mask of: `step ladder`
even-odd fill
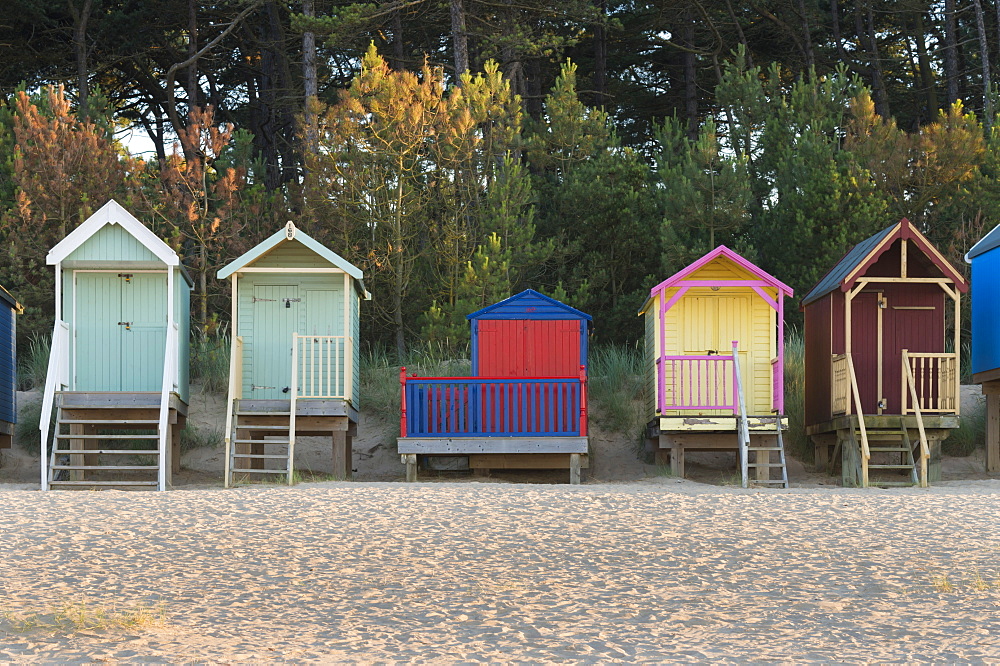
[[[774,419],[776,427],[776,437],[774,446],[747,446],[748,458],[747,466],[750,485],[762,485],[789,488],[787,470],[780,415],[776,415]],[[770,469],[780,469],[780,478],[771,479]],[[773,453],[777,453],[778,462],[772,462]],[[749,471],[758,471],[758,474],[750,475]]]
[[[274,480],[286,480],[291,485],[293,476],[294,444],[293,421],[290,411],[241,411],[237,399],[234,404],[228,471],[228,485],[249,481]]]
[[[47,480],[50,488],[76,488],[121,487],[157,489],[160,466],[166,462],[160,459],[158,427],[160,421],[147,415],[157,408],[133,408],[118,406],[73,405],[71,396],[66,403],[63,395],[57,394],[57,411],[48,464]]]
[[[880,459],[898,457],[898,462],[883,462],[875,463],[869,462],[869,485],[878,487],[909,486],[918,485],[918,476],[911,442],[901,416],[897,428],[885,428],[867,429],[867,434],[872,461],[878,453]],[[890,480],[882,478],[872,478],[872,472],[878,470],[892,471],[908,473],[911,480]]]

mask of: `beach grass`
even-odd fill
[[[160,604],[149,605],[143,604],[120,607],[105,604],[82,601],[66,601],[50,609],[28,612],[0,611],[0,622],[10,631],[21,634],[37,632],[56,634],[72,634],[82,632],[117,630],[127,630],[131,631],[164,625],[167,619],[164,606]]]

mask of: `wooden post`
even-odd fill
[[[401,409],[400,432],[400,437],[406,438],[407,434],[407,413],[406,390],[406,369],[404,365],[400,370],[401,396]]]
[[[581,465],[580,454],[570,454],[570,485],[579,485],[581,480]]]
[[[417,458],[416,454],[406,454],[402,456],[403,462],[406,466],[406,482],[417,482]]]
[[[75,466],[85,465],[85,456],[81,454],[70,454],[70,465]],[[70,439],[70,450],[76,451],[84,449],[84,440],[80,439]],[[69,478],[73,481],[79,481],[84,480],[84,470],[70,470]],[[80,435],[84,434],[84,426],[81,424],[70,424],[70,435]]]
[[[986,407],[987,411],[986,444],[986,470],[990,473],[1000,472],[1000,393],[990,393],[986,395],[987,401]]]
[[[680,478],[684,478],[685,457],[683,444],[674,439],[671,443],[670,454],[671,472],[674,477]]]
[[[351,478],[351,448],[346,430],[334,430],[332,433],[332,441],[333,475],[339,480],[346,480]]]
[[[180,473],[181,467],[181,432],[185,422],[179,419],[179,422],[170,426],[171,448],[171,473]],[[173,483],[168,473],[168,485]]]

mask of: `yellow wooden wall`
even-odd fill
[[[704,355],[710,350],[730,356],[733,339],[739,342],[740,359],[748,412],[757,415],[770,414],[772,409],[772,360],[777,354],[776,313],[751,287],[719,287],[717,291],[707,287],[693,287],[665,314],[664,337],[665,355]],[[693,280],[752,280],[757,278],[721,256],[686,278]],[[660,347],[659,324],[661,302],[658,296],[647,308],[647,349],[652,350],[649,376],[655,400],[655,361]],[[666,415],[698,414],[695,410],[669,411]],[[763,288],[770,297],[776,298],[775,288]],[[666,291],[666,299],[670,299],[677,290],[673,288]],[[722,414],[713,410],[705,414]]]

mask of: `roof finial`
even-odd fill
[[[292,240],[295,238],[296,230],[297,230],[293,222],[289,220],[286,225],[285,230],[286,240]]]

